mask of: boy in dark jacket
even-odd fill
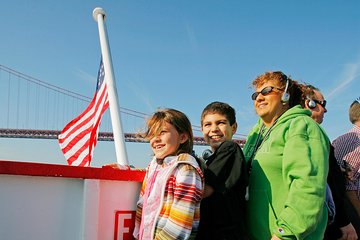
[[[247,183],[247,173],[243,153],[239,145],[231,140],[237,129],[235,111],[230,105],[220,102],[214,102],[206,106],[201,115],[201,126],[205,141],[209,144],[213,153],[206,160],[206,169],[204,170],[205,180],[205,186],[204,197],[201,203],[200,211],[201,213],[199,230],[196,239],[201,240],[222,240],[229,239],[233,240],[248,239],[246,235],[244,219],[245,213],[245,195]]]

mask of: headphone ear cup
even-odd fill
[[[283,103],[287,103],[289,101],[290,97],[290,95],[286,92],[284,92],[281,98],[281,100]]]
[[[310,109],[312,109],[316,107],[316,105],[315,101],[314,101],[310,99],[309,98],[307,105]]]
[[[290,96],[291,95],[287,92],[288,90],[289,84],[289,80],[286,76],[286,84],[284,92],[282,95],[281,100],[284,106],[285,105],[286,105],[287,102],[289,102]]]

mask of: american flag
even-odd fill
[[[98,74],[96,91],[92,100],[87,108],[81,114],[66,125],[58,137],[58,141],[67,161],[69,165],[78,166],[89,166],[93,155],[94,148],[96,144],[102,115],[109,106],[107,87],[104,80],[105,74],[102,60],[101,60]]]

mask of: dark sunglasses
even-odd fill
[[[272,86],[268,86],[264,88],[259,92],[255,92],[251,95],[251,99],[253,100],[257,100],[256,99],[260,93],[264,96],[265,96],[272,92],[274,88],[278,90],[282,90],[282,89],[275,87]]]
[[[324,108],[326,108],[326,102],[327,104],[326,100],[320,101],[321,100],[312,99],[314,102],[320,105]]]

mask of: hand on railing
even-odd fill
[[[124,165],[117,163],[111,163],[109,164],[103,165],[103,167],[110,167],[115,169],[126,170],[136,170],[134,166],[132,165]]]

